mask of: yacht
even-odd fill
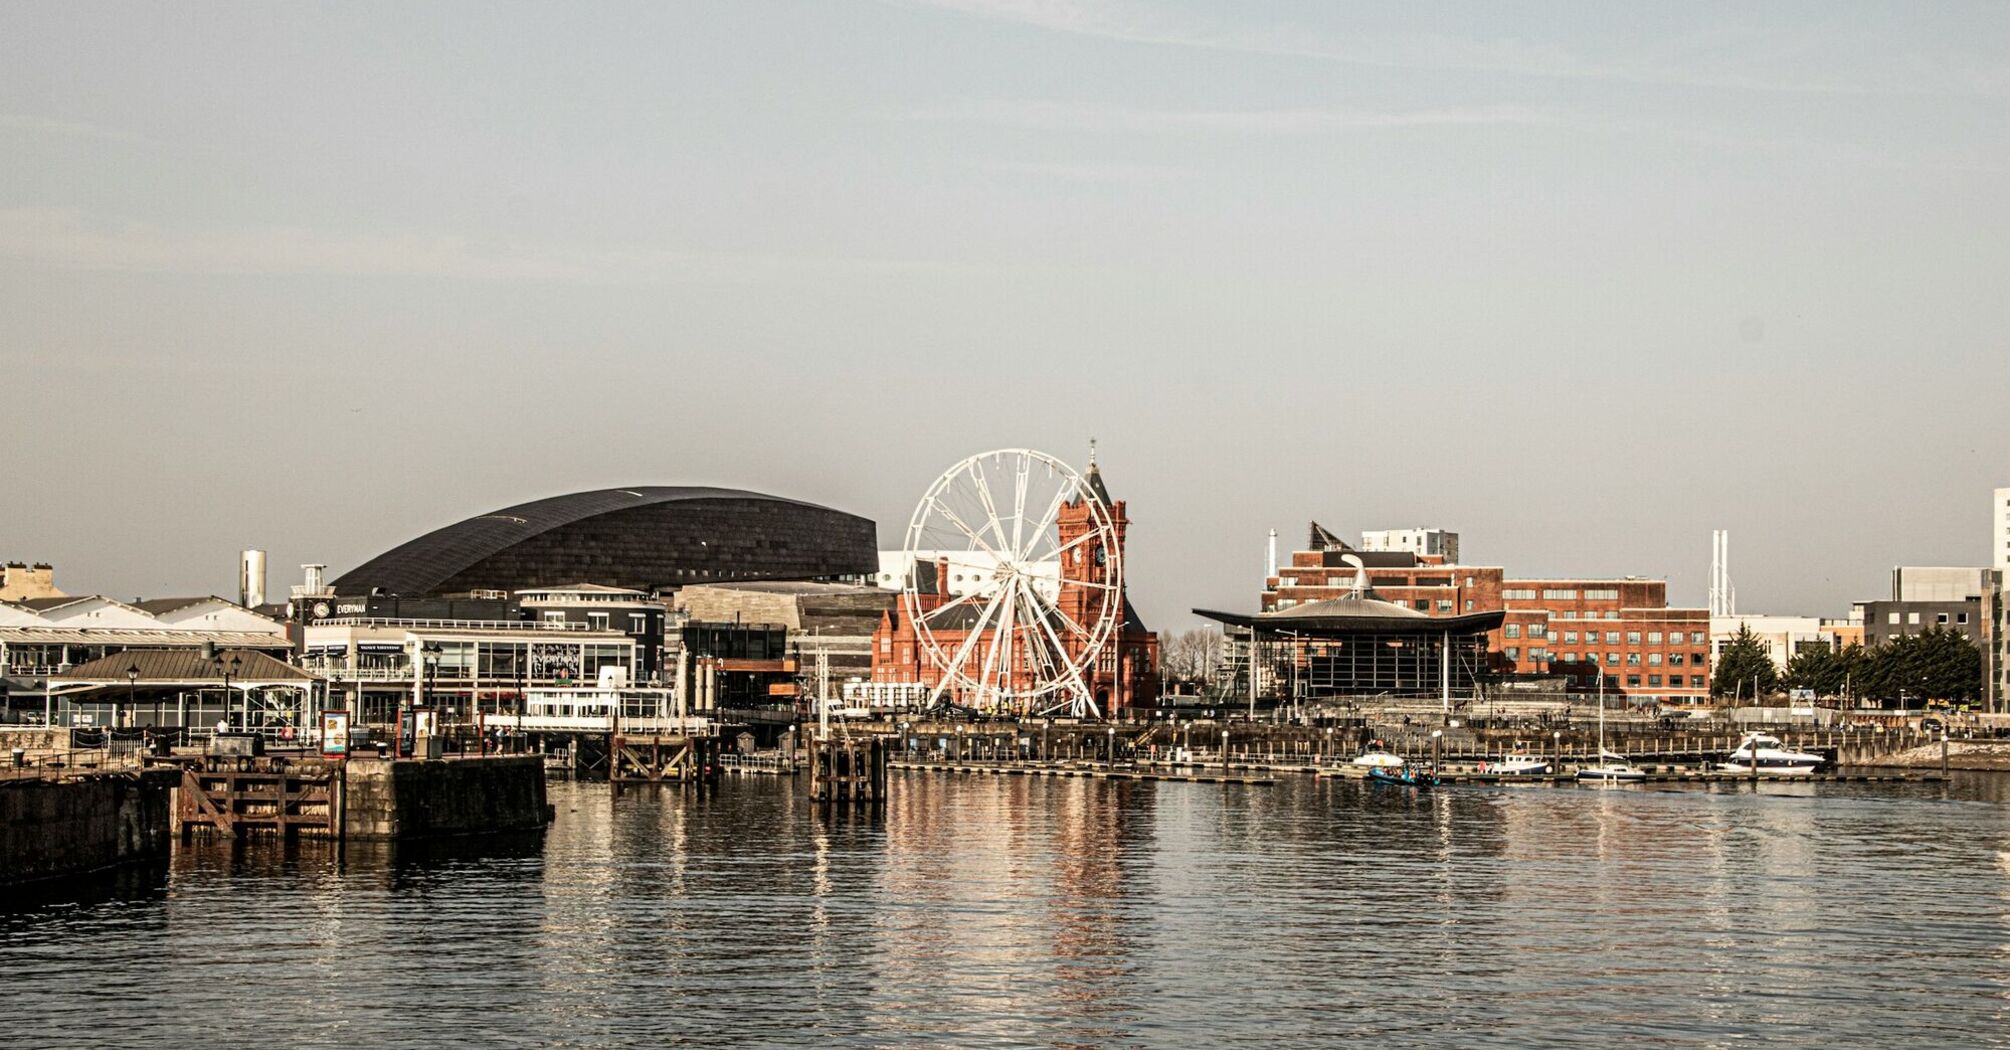
[[[1632,765],[1622,756],[1601,749],[1601,762],[1596,765],[1578,769],[1575,774],[1577,781],[1591,783],[1637,783],[1646,781],[1648,773]]]
[[[1825,759],[1818,754],[1787,749],[1777,737],[1755,732],[1747,735],[1719,766],[1720,771],[1736,773],[1748,773],[1753,771],[1755,761],[1758,773],[1789,775],[1812,774]]]
[[[1598,735],[1599,765],[1579,768],[1575,773],[1575,779],[1580,782],[1593,783],[1634,783],[1646,781],[1646,772],[1633,767],[1623,756],[1608,751],[1605,746],[1604,689],[1604,675],[1602,670],[1599,675]]]

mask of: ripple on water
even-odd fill
[[[2,1046],[157,1046],[198,1034],[205,1045],[378,1046],[944,1045],[949,1046],[1321,1046],[1368,1040],[1498,1046],[2007,1045],[2010,1022],[2010,813],[2001,790],[1806,784],[1782,789],[1585,790],[1513,787],[1414,793],[1347,781],[1287,780],[1271,788],[903,776],[884,815],[819,815],[781,783],[749,779],[702,801],[673,791],[611,795],[603,785],[554,785],[560,820],[548,833],[414,848],[192,847],[167,866],[15,900],[0,916],[0,970],[9,978]]]

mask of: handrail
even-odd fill
[[[404,627],[422,627],[446,629],[511,630],[519,629],[585,633],[592,630],[591,624],[566,621],[529,620],[509,621],[349,616],[319,619],[308,625]],[[619,633],[606,628],[603,633]]]

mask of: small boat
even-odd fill
[[[1436,774],[1428,770],[1386,767],[1379,766],[1369,769],[1368,778],[1377,783],[1410,787],[1430,787],[1439,786],[1440,780]]]
[[[1825,759],[1819,754],[1786,749],[1778,738],[1762,733],[1754,732],[1748,734],[1718,767],[1721,771],[1735,773],[1751,773],[1755,762],[1758,773],[1781,775],[1811,775]]]
[[[1549,774],[1552,768],[1549,761],[1527,755],[1508,755],[1500,761],[1483,765],[1480,771],[1482,774],[1503,777],[1536,776]]]
[[[1576,770],[1575,777],[1579,782],[1596,783],[1637,783],[1646,781],[1647,773],[1633,766],[1620,756],[1606,752],[1601,755],[1606,760],[1597,765]]]
[[[1339,767],[1339,772],[1345,776],[1355,778],[1365,778],[1375,769],[1400,770],[1405,764],[1405,760],[1400,756],[1384,751],[1368,751],[1352,759]]]

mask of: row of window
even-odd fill
[[[1644,633],[1645,643],[1652,645],[1683,645],[1684,633],[1679,631],[1671,632],[1650,631]],[[1525,625],[1527,638],[1543,638],[1549,635],[1546,624],[1537,623]],[[1512,639],[1523,637],[1524,625],[1511,623],[1503,626],[1503,636]],[[1644,632],[1632,631],[1623,633],[1626,645],[1641,645]],[[1688,633],[1689,644],[1706,644],[1707,632],[1697,631]],[[1567,630],[1561,633],[1564,644],[1576,644],[1579,640],[1579,631]],[[1608,644],[1621,644],[1622,632],[1604,631],[1604,641]],[[1596,643],[1599,639],[1599,631],[1585,631],[1582,636],[1586,643]]]
[[[1921,625],[1921,613],[1914,611],[1907,614],[1907,623],[1911,625]],[[1945,626],[1950,624],[1950,614],[1942,612],[1936,614],[1936,624]],[[1958,625],[1965,625],[1969,622],[1967,612],[1955,613],[1953,622]],[[1892,611],[1887,614],[1887,621],[1889,625],[1898,625],[1900,621],[1900,612]]]
[[[1643,655],[1637,652],[1623,653],[1607,651],[1604,655],[1604,663],[1609,666],[1649,667],[1693,665],[1699,667],[1707,666],[1705,652],[1682,653],[1676,652],[1665,654],[1656,652]],[[1600,659],[1598,652],[1569,652],[1552,655],[1546,648],[1532,648],[1527,651],[1530,662],[1540,663],[1553,659],[1563,662],[1597,664]],[[1508,659],[1519,662],[1522,656],[1522,648],[1509,646],[1501,650]]]

